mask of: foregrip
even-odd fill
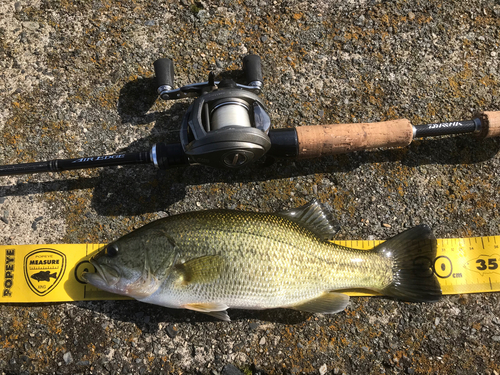
[[[298,151],[298,159],[316,158],[329,155],[346,153],[356,151],[367,150],[382,147],[404,147],[410,144],[413,138],[413,128],[409,120],[405,119],[396,120],[374,123],[361,123],[306,126],[297,127]]]
[[[483,138],[496,137],[500,136],[500,111],[486,111],[477,115],[481,120],[481,131],[478,136]]]

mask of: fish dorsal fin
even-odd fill
[[[291,209],[290,210],[278,212],[277,214],[299,224],[312,232],[321,239],[325,241],[332,240],[339,229],[339,226],[328,211],[326,211],[320,203],[315,198],[312,201],[300,207]]]
[[[218,278],[222,272],[225,263],[223,257],[218,255],[211,255],[191,259],[187,261],[176,264],[175,268],[180,274],[180,281],[185,285],[193,283],[205,283],[210,282]]]
[[[328,292],[316,298],[294,306],[291,308],[298,310],[313,313],[333,314],[344,310],[349,302],[349,296],[345,294],[341,293],[332,292]]]

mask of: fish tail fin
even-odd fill
[[[405,301],[416,302],[437,302],[443,294],[438,280],[433,271],[433,266],[436,255],[437,242],[430,228],[426,225],[420,225],[404,232],[392,238],[377,246],[374,250],[383,256],[388,257],[393,259],[393,267],[392,282],[382,290],[382,294]]]
[[[57,273],[55,272],[51,274],[50,273],[49,278],[51,277],[56,278],[57,278]]]

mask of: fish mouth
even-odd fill
[[[95,273],[89,273],[87,272],[82,275],[82,278],[88,283],[94,286],[107,291],[117,292],[116,287],[120,279],[119,272],[114,268],[108,265],[103,264],[99,264],[96,260],[90,258],[90,263],[95,267],[96,271]]]

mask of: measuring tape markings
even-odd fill
[[[488,237],[437,239],[437,253],[433,263],[434,272],[438,278],[444,295],[445,294],[475,293],[500,291],[500,236],[492,236]],[[369,241],[349,240],[347,241],[335,241],[338,245],[366,250],[371,249],[384,241]],[[372,295],[363,293],[347,293],[351,295]]]
[[[0,294],[0,303],[65,302],[63,301],[125,299],[129,298],[102,291],[85,283],[82,277],[83,272],[96,272],[88,260],[103,246],[99,244],[75,244],[67,245],[34,245],[0,246],[0,263],[2,292]],[[432,264],[433,269],[439,280],[443,294],[475,293],[500,291],[500,236],[485,237],[437,239],[437,255]],[[334,242],[340,245],[365,250],[370,250],[384,241],[375,240],[349,240]],[[347,292],[352,296],[368,296],[377,294]]]

